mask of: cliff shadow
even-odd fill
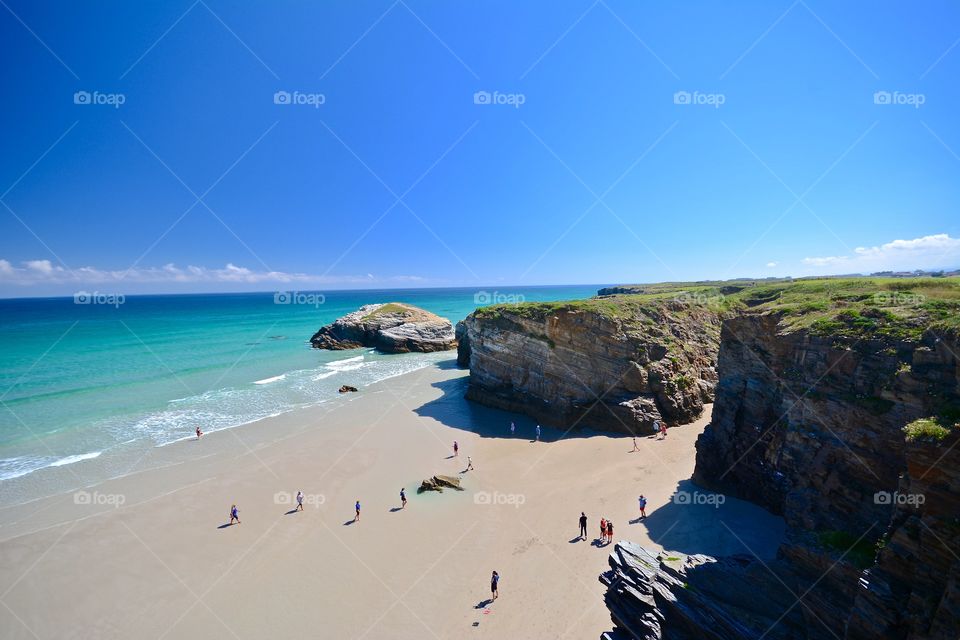
[[[441,396],[414,409],[417,415],[434,419],[446,426],[478,434],[482,437],[501,438],[512,438],[530,441],[535,439],[537,422],[528,416],[486,406],[465,399],[469,376],[434,382],[432,386],[442,391]],[[566,433],[564,429],[542,426],[539,441],[553,442],[563,439],[603,436],[629,439],[630,435],[598,431],[590,429],[574,429]],[[515,432],[511,434],[511,421],[516,427]]]
[[[703,489],[689,480],[679,481],[673,494],[666,503],[658,506],[648,504],[646,519],[632,519],[629,526],[620,528],[621,535],[628,540],[634,527],[645,527],[650,539],[665,550],[693,554],[699,553],[714,556],[745,554],[766,559],[774,558],[786,531],[785,521],[754,504],[718,493]]]

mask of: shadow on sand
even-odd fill
[[[482,601],[477,604],[474,608],[477,609],[483,609],[487,607],[491,604],[493,603],[493,599],[487,599]]]
[[[231,527],[235,523],[225,523],[227,524],[223,524],[217,527],[219,529],[223,529]]]
[[[465,400],[468,377],[459,377],[433,383],[432,386],[442,391],[442,396],[416,408],[415,413],[420,416],[432,418],[445,425],[454,428],[475,433],[482,437],[522,439],[534,443],[536,422],[527,416],[488,407]],[[594,437],[598,436],[628,438],[628,435],[577,428],[565,434],[565,429],[553,428],[543,425],[540,440],[544,442],[553,442],[561,439]],[[516,431],[512,436],[510,430],[511,421],[516,424]]]
[[[346,521],[343,523],[343,526],[348,526],[353,525],[356,521],[355,519],[351,519]]]
[[[631,525],[645,526],[651,540],[664,549],[690,554],[699,553],[716,556],[749,553],[768,558],[773,558],[785,532],[785,522],[780,518],[751,503],[703,489],[688,480],[679,482],[671,498],[666,504],[653,508],[648,504],[646,518],[630,520]],[[623,532],[628,539],[629,532]]]

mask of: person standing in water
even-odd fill
[[[360,517],[361,505],[358,499],[355,504],[355,517],[354,522],[359,521]]]
[[[496,600],[498,596],[498,584],[500,577],[497,571],[493,570],[491,578],[491,588],[492,600]]]
[[[401,488],[400,492],[401,506],[402,509],[405,508],[407,501],[405,494],[405,489]]]
[[[515,423],[513,422],[511,422],[510,430],[511,432],[511,436],[514,436],[515,434]]]
[[[585,540],[587,535],[587,518],[584,512],[581,512],[581,515],[579,519],[580,535],[581,539]]]
[[[302,492],[298,490],[296,497],[297,505],[296,510],[301,511],[303,511],[303,496]]]
[[[237,524],[240,524],[240,521],[236,504],[232,504],[230,511],[230,525],[232,525],[235,519]]]
[[[539,424],[537,424],[536,427],[536,435],[535,440],[539,441],[541,433],[541,428]]]
[[[196,435],[198,440],[202,437],[203,433],[201,430],[201,429],[198,425],[196,428]]]

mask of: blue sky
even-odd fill
[[[274,2],[4,2],[0,10],[0,44],[4,55],[0,179],[0,296],[68,294],[85,287],[126,293],[189,291],[628,282],[960,267],[960,87],[960,6],[950,2],[617,2]]]

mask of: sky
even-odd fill
[[[0,157],[0,297],[69,295],[81,289],[126,293],[651,282],[960,267],[960,5],[954,2],[699,1],[638,3],[613,0],[545,2],[427,0],[239,3],[214,0],[40,2],[0,1],[2,150]]]

